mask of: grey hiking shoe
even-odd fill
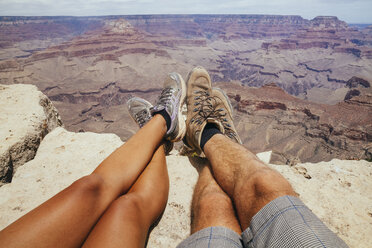
[[[153,108],[152,104],[144,99],[137,97],[133,97],[127,101],[127,106],[131,117],[139,126],[141,128],[152,118],[151,111],[152,107]],[[164,149],[166,154],[169,154],[170,152],[173,148],[173,143],[167,140],[164,144]]]
[[[186,94],[186,86],[184,81],[178,73],[173,72],[169,74],[164,82],[163,89],[156,104],[154,106],[152,110],[152,115],[156,114],[163,110],[167,112],[170,117],[171,121],[171,125],[165,136],[166,139],[175,142],[181,140],[185,135],[186,130],[184,117],[183,117],[181,108],[185,100]]]
[[[141,128],[152,118],[151,113],[152,104],[144,99],[137,97],[131,97],[127,102],[128,111],[129,111],[131,117],[139,126]]]
[[[202,133],[207,123],[214,123],[221,132],[236,142],[241,144],[241,141],[233,125],[232,110],[231,104],[228,98],[223,92],[223,91],[217,88],[212,89],[210,77],[207,71],[201,67],[196,67],[189,73],[187,81],[187,94],[186,98],[187,106],[187,117],[186,122],[187,130],[186,134],[185,145],[194,150],[197,155],[204,157],[204,155],[200,147]]]

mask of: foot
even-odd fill
[[[213,88],[212,91],[212,97],[215,99],[216,103],[216,108],[218,113],[215,116],[218,122],[222,124],[224,130],[223,133],[232,140],[237,143],[242,144],[242,142],[235,128],[233,121],[233,109],[230,101],[228,97],[222,89],[218,88]]]
[[[165,138],[167,140],[174,142],[181,140],[185,135],[186,130],[184,117],[182,115],[182,111],[181,109],[186,97],[186,86],[184,81],[181,76],[177,73],[174,72],[169,74],[164,83],[163,89],[159,98],[152,110],[152,115],[157,114],[164,110],[166,111],[170,118],[170,126],[167,131]]]
[[[225,94],[219,88],[212,89],[210,77],[207,71],[201,67],[195,67],[189,74],[187,82],[187,93],[186,97],[187,105],[187,114],[186,123],[187,129],[185,142],[187,147],[188,146],[196,151],[197,155],[204,157],[204,155],[200,145],[202,133],[207,123],[213,123],[222,133],[238,143],[242,143],[233,124],[232,111],[231,103]]]
[[[152,104],[144,99],[137,97],[133,97],[127,101],[127,104],[128,110],[132,119],[136,122],[139,127],[142,128],[152,117],[151,113],[151,109],[153,108]],[[165,141],[164,146],[165,154],[169,154],[170,152],[173,148],[173,143],[169,141]]]
[[[151,118],[152,118],[151,113],[152,104],[144,99],[137,97],[131,97],[127,102],[128,111],[129,111],[131,117],[137,124],[141,129]]]

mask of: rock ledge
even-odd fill
[[[5,183],[11,182],[14,172],[22,165],[34,157],[41,141],[46,134],[58,126],[62,126],[62,122],[57,111],[49,99],[43,94],[33,85],[20,85],[0,85],[0,175],[0,186]]]

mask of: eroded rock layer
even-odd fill
[[[356,90],[360,93],[335,105],[330,105],[313,103],[293,97],[274,84],[267,85],[261,88],[248,88],[232,84],[219,84],[228,94],[232,100],[235,110],[235,120],[239,134],[242,136],[243,142],[248,148],[256,152],[272,150],[271,163],[284,164],[294,164],[305,161],[313,162],[328,161],[334,158],[349,159],[372,159],[372,89],[361,87],[350,89],[350,93]]]
[[[361,82],[372,83],[372,59],[368,54],[372,53],[370,26],[360,30],[350,26],[334,17],[317,17],[310,21],[297,16],[242,15],[148,15],[146,16],[121,16],[76,18],[18,18],[7,20],[4,16],[1,20],[0,29],[12,30],[16,42],[0,50],[0,82],[4,84],[21,83],[37,85],[57,106],[67,128],[74,131],[114,132],[125,140],[135,132],[136,126],[129,118],[125,103],[130,96],[136,95],[154,102],[161,89],[163,80],[166,74],[172,71],[178,71],[185,79],[190,70],[198,64],[207,68],[214,82],[230,82],[251,87],[260,87],[267,84],[274,83],[289,94],[318,103],[337,104],[345,100],[349,101],[361,95],[363,86],[350,89],[349,82],[350,78],[357,78]],[[48,48],[35,51],[27,51],[25,44],[35,37],[26,34],[23,40],[21,35],[22,25],[32,30],[32,26],[39,31],[41,37],[48,34],[45,30],[60,25],[65,26],[49,36],[56,42],[43,44]],[[278,150],[287,154],[301,157],[301,161],[313,160],[314,154],[300,155],[300,150],[287,148]],[[342,155],[338,152],[324,151],[319,154],[334,154],[323,159],[341,156],[351,158],[353,151],[356,158],[363,158],[360,151],[353,150]],[[276,99],[268,99],[254,111],[261,111],[266,103],[279,110],[281,105],[276,105]],[[251,149],[261,150],[270,146],[275,146],[276,139],[269,139],[270,145],[265,146],[258,144]],[[286,138],[290,144],[297,136],[288,134]],[[244,137],[251,137],[245,129],[240,133]],[[365,127],[363,132],[369,137],[372,133]],[[66,30],[71,30],[71,36],[65,37]],[[337,109],[342,116],[344,110],[346,107]],[[319,129],[317,120],[310,122]],[[316,109],[319,105],[306,102]],[[348,146],[349,139],[345,139],[346,144],[337,146]],[[323,141],[332,147],[331,141]],[[310,151],[316,152],[315,145]],[[278,126],[287,124],[279,122]]]
[[[19,167],[34,158],[41,141],[46,134],[58,126],[62,126],[62,122],[58,113],[50,100],[33,85],[0,85],[0,186],[4,183],[11,182],[13,175]]]

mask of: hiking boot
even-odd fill
[[[242,142],[235,128],[233,121],[233,108],[230,101],[228,97],[222,89],[218,88],[213,88],[212,91],[212,96],[215,100],[217,104],[216,109],[216,113],[215,117],[222,125],[224,130],[223,134],[224,134],[235,142],[241,144],[242,144]]]
[[[232,108],[228,98],[220,89],[212,89],[210,76],[204,68],[200,67],[195,67],[189,74],[187,81],[187,94],[186,98],[187,106],[187,115],[186,122],[187,130],[186,134],[185,145],[192,149],[194,149],[197,155],[204,157],[204,155],[200,146],[202,133],[207,123],[213,123],[222,133],[238,143],[241,143],[240,139],[234,127],[232,120]]]
[[[138,125],[141,129],[152,117],[151,112],[152,107],[153,108],[152,104],[144,99],[137,97],[133,97],[127,101],[127,106],[131,117]],[[173,148],[173,143],[169,141],[165,141],[164,146],[165,154],[168,155]]]
[[[181,140],[185,135],[186,130],[184,118],[182,114],[182,106],[185,100],[186,94],[186,86],[184,81],[178,73],[172,72],[167,77],[164,83],[162,92],[157,102],[154,106],[152,110],[152,116],[164,110],[166,111],[169,116],[171,121],[171,125],[165,136],[165,139],[174,142]]]

